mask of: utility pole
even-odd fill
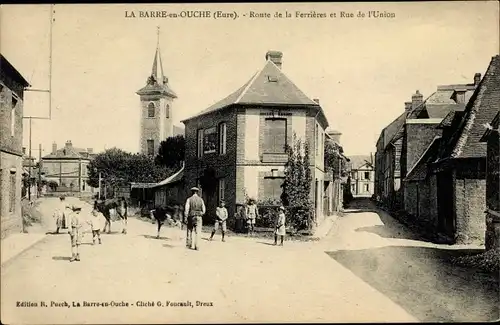
[[[29,117],[29,135],[30,133],[29,140],[29,154],[28,158],[29,162],[29,170],[28,189],[28,198],[31,202],[31,179],[32,169],[31,162],[32,152],[31,145],[32,141],[31,137],[32,125],[32,119],[33,118]]]
[[[39,152],[38,169],[38,176],[37,193],[37,197],[40,197],[41,191],[40,185],[41,183],[41,164],[42,150],[42,146],[43,145],[39,144]]]

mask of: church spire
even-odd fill
[[[165,84],[169,81],[168,80],[164,74],[161,58],[160,45],[159,41],[160,37],[160,28],[161,27],[157,26],[157,46],[154,58],[151,75],[158,84]]]

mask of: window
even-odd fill
[[[12,171],[10,173],[10,180],[9,195],[10,201],[9,208],[9,212],[15,212],[16,194],[16,188],[17,190],[16,181],[16,173]]]
[[[280,177],[271,177],[267,178],[264,178],[263,195],[265,199],[275,200],[279,201],[281,198],[282,190],[281,186],[283,183],[284,179]]]
[[[356,172],[351,172],[351,177],[352,179],[356,179]]]
[[[221,123],[219,126],[219,154],[222,155],[226,154],[226,123]]]
[[[225,182],[224,178],[220,178],[219,180],[218,187],[218,195],[219,201],[224,200],[225,198],[224,194],[225,192]]]
[[[155,116],[155,107],[154,102],[153,104],[152,102],[148,104],[148,118],[154,118]]]
[[[197,132],[197,157],[200,158],[203,156],[203,139],[204,131],[203,129],[199,129]]]
[[[351,184],[351,191],[354,192],[355,190],[355,184]]]
[[[265,120],[265,130],[264,130],[265,144],[264,153],[285,153],[287,131],[286,133],[286,119],[275,119],[271,118]]]
[[[18,100],[17,99],[13,94],[12,98],[12,102],[11,119],[11,136],[14,136],[15,134],[16,115],[16,108]]]
[[[212,128],[205,129],[203,132],[203,154],[206,154],[215,153],[217,148],[217,132],[216,127],[212,127]]]
[[[150,139],[148,139],[147,142],[147,155],[154,155],[154,140]]]
[[[166,104],[165,110],[165,114],[166,118],[169,118],[170,116],[170,108],[169,104]]]
[[[364,190],[365,192],[369,192],[369,184],[364,184]]]
[[[370,172],[364,172],[364,178],[367,180],[371,179],[370,178]]]

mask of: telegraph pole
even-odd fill
[[[40,197],[41,195],[41,190],[40,186],[41,182],[41,164],[42,150],[42,146],[43,145],[39,144],[39,151],[38,168],[38,176],[37,193],[37,197]]]
[[[98,198],[100,201],[101,197],[101,180],[102,182],[101,176],[101,172],[99,172],[99,176],[98,185],[99,183],[98,187],[99,186]]]
[[[29,121],[29,135],[30,133],[29,140],[29,154],[28,158],[29,162],[29,170],[28,189],[28,198],[31,202],[31,176],[32,168],[31,164],[32,150],[31,144],[32,144],[31,138],[32,126],[32,119],[30,116]]]

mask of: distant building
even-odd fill
[[[46,181],[49,182],[49,190],[60,192],[74,192],[86,194],[93,193],[96,190],[87,184],[88,176],[88,171],[87,167],[95,155],[92,148],[85,149],[74,147],[70,140],[65,143],[63,148],[58,149],[55,142],[52,146],[52,152],[48,155],[42,157],[41,163],[42,173]],[[54,189],[50,184],[58,184]]]
[[[173,122],[175,110],[173,108],[174,101],[177,97],[176,93],[171,89],[168,78],[164,73],[162,63],[159,43],[158,45],[155,54],[151,73],[147,80],[146,86],[136,92],[140,97],[140,153],[143,154],[153,156],[157,154],[161,142],[167,138],[178,135],[184,135],[183,127],[175,126]]]
[[[327,166],[325,160],[325,168],[327,172],[327,179],[333,179],[332,188],[332,195],[327,197],[327,204],[325,204],[325,214],[330,215],[342,211],[344,203],[344,193],[346,190],[348,175],[343,172],[348,170],[349,158],[345,156],[340,140],[341,132],[334,130],[326,131],[325,144],[326,147],[330,141],[335,149],[335,154],[337,157],[337,161],[330,168]]]
[[[0,163],[0,194],[1,238],[5,237],[11,233],[22,230],[21,201],[22,178],[23,172],[23,154],[22,150],[23,136],[23,109],[24,89],[30,85],[16,68],[0,53]]]
[[[316,222],[321,222],[324,217],[324,207],[332,191],[331,180],[325,172],[324,155],[325,130],[329,124],[318,100],[309,99],[282,71],[282,53],[277,51],[268,51],[265,57],[266,61],[261,70],[237,90],[225,98],[194,116],[183,121],[186,128],[186,154],[184,174],[186,187],[200,185],[209,211],[215,211],[218,200],[224,199],[227,203],[229,212],[232,216],[236,203],[244,203],[247,196],[260,200],[273,200],[279,202],[284,178],[284,167],[287,160],[286,145],[292,145],[294,134],[309,145],[309,160],[312,179],[310,198],[315,203]]]
[[[411,102],[405,102],[404,112],[386,127],[382,131],[377,142],[377,151],[375,155],[375,194],[385,205],[395,210],[403,209],[408,210],[406,206],[415,202],[413,197],[416,193],[406,191],[404,181],[406,177],[426,150],[431,144],[436,136],[440,136],[442,130],[438,127],[449,112],[459,112],[464,110],[466,104],[480,81],[481,75],[477,72],[474,77],[474,82],[469,84],[459,84],[438,86],[436,91],[425,100],[418,90],[412,96]]]
[[[371,197],[374,193],[374,187],[375,175],[374,164],[372,155],[368,156],[359,155],[355,156],[349,156],[350,164],[350,180],[351,192],[354,198],[359,197]]]

